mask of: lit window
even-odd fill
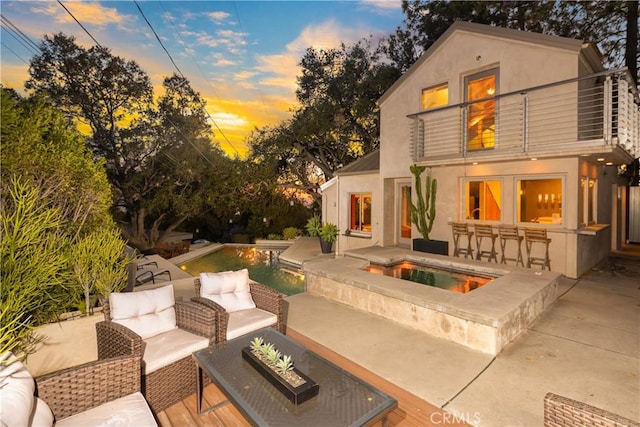
[[[371,232],[371,193],[356,193],[350,195],[350,217],[349,222],[351,231],[359,231],[369,233]]]
[[[410,205],[409,200],[411,192],[411,185],[403,185],[401,188],[401,196],[400,217],[401,221],[400,228],[401,238],[411,238],[411,216]]]
[[[471,220],[496,221],[501,221],[502,203],[502,181],[498,180],[469,180],[465,182],[465,194],[464,207],[465,211],[464,215],[466,219]]]
[[[524,223],[562,224],[563,192],[563,182],[562,178],[543,178],[541,179],[522,179],[517,181],[517,192],[518,196],[517,211],[518,221]]]
[[[447,83],[442,85],[425,89],[422,90],[421,104],[422,110],[426,110],[444,106],[448,105],[448,87]]]
[[[594,178],[581,177],[580,186],[579,217],[581,225],[588,225],[596,223],[597,219],[596,199],[597,189],[597,182]]]
[[[465,78],[465,102],[469,103],[467,107],[467,150],[489,149],[494,148],[495,144],[496,103],[495,96],[497,92],[497,70],[492,70],[471,76]]]

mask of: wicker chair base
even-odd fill
[[[640,427],[640,423],[602,409],[594,407],[585,403],[551,393],[547,393],[544,399],[544,427],[558,427],[577,426],[584,427],[588,426],[609,427]]]
[[[153,412],[157,414],[169,407],[191,395],[196,393],[197,381],[196,365],[191,355],[142,377],[142,391]],[[205,375],[202,382],[205,387],[211,380]]]

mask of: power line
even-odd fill
[[[102,48],[101,44],[96,40],[93,36],[80,22],[64,5],[60,0],[56,0],[65,10],[78,24],[93,41],[95,42],[98,47]]]
[[[137,8],[147,24],[155,36],[157,40],[165,52],[180,75],[184,78],[185,78],[183,74],[166,48],[155,30],[145,15],[140,6],[136,0],[134,0],[134,2]]]
[[[187,79],[179,68],[176,64],[172,57],[162,42],[160,38],[150,22],[146,17],[144,13],[136,0],[134,1],[140,13],[160,44],[163,49],[182,78]],[[212,121],[216,127],[225,138],[226,140],[226,137],[215,121],[210,115],[206,109],[204,111]],[[194,149],[206,159],[205,155],[193,143],[190,139],[186,138],[188,142],[192,145]],[[234,150],[239,154],[233,145],[227,140]],[[172,124],[176,130],[180,131],[172,122]]]
[[[25,61],[23,58],[10,48],[3,42],[1,42],[1,45],[6,49],[12,53],[27,65],[29,65],[29,62]]]
[[[6,31],[27,49],[31,51],[31,53],[37,54],[40,50],[37,44],[31,40],[29,36],[28,36],[23,32],[6,17],[0,13],[0,17]]]
[[[175,63],[173,59],[161,41],[157,33],[142,11],[136,0],[134,2],[143,17],[154,34],[156,38],[164,50],[167,54],[177,70],[182,77],[186,79],[186,78],[180,70]],[[240,153],[227,137],[217,123],[205,108],[205,112],[213,124],[220,134],[233,150],[239,155]],[[180,37],[180,33],[176,31],[178,34]],[[197,67],[197,61],[193,61],[196,63]],[[175,25],[174,28],[175,31]]]

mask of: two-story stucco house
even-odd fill
[[[338,171],[337,176],[323,186],[323,218],[340,226],[341,233],[336,246],[337,253],[366,246],[390,246],[411,247],[413,238],[421,237],[411,222],[404,188],[413,188],[414,180],[408,168],[413,164],[424,165],[433,178],[438,179],[437,214],[430,238],[449,241],[449,256],[453,253],[452,223],[485,224],[543,228],[547,230],[551,270],[575,278],[603,259],[626,237],[629,206],[629,180],[619,176],[619,169],[631,163],[640,155],[640,130],[638,94],[626,70],[605,71],[596,46],[577,40],[457,21],[379,100],[381,128],[380,149]]]

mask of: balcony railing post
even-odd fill
[[[605,144],[611,144],[612,136],[612,114],[613,98],[612,81],[609,75],[607,75],[603,84],[603,138]]]
[[[529,99],[528,92],[521,92],[522,97],[523,115],[522,119],[523,131],[522,135],[523,141],[522,140],[523,146],[523,152],[528,152],[529,145],[528,130],[528,119]]]
[[[463,159],[467,157],[467,138],[468,140],[467,123],[468,123],[467,118],[468,108],[466,103],[461,105],[461,122],[460,126],[462,138],[461,139],[462,145],[461,150]]]

